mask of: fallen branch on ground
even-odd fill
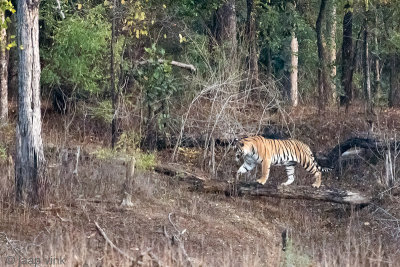
[[[324,157],[317,158],[317,160],[324,161],[324,165],[328,164],[328,166],[336,167],[340,158],[342,157],[343,153],[351,149],[355,148],[359,148],[371,151],[376,155],[381,156],[385,154],[381,152],[389,150],[399,151],[400,147],[399,141],[391,139],[385,140],[381,140],[374,137],[370,137],[356,137],[350,138],[343,142],[337,145]]]
[[[317,189],[310,186],[293,186],[295,185],[277,187],[268,185],[264,185],[264,186],[254,182],[252,183],[240,182],[236,184],[231,182],[224,181],[220,181],[213,179],[206,179],[195,174],[180,170],[176,167],[172,167],[164,165],[157,165],[154,169],[155,171],[166,175],[178,177],[189,185],[191,189],[204,192],[219,193],[223,193],[227,195],[237,195],[262,196],[292,199],[300,199],[317,200],[337,203],[358,205],[363,204],[368,204],[371,202],[372,198],[357,192],[334,188],[328,188],[322,187]]]
[[[133,262],[135,262],[135,259],[123,251],[114,244],[108,237],[104,231],[95,220],[94,223],[97,229],[109,245],[120,254],[128,259]]]
[[[173,61],[173,60],[169,62],[171,65],[186,69],[187,69],[193,72],[197,72],[195,71],[197,70],[195,66],[191,64],[181,63],[183,62]],[[145,61],[139,61],[138,64],[141,65],[147,64],[150,63],[148,60],[143,60]],[[158,59],[158,62],[162,64],[162,63],[166,62],[166,60],[160,59]]]
[[[144,258],[142,257],[147,254],[152,260],[156,267],[157,266],[163,266],[163,265],[155,255],[150,251],[152,249],[147,249],[146,251],[141,253],[137,259],[135,259],[123,251],[114,244],[108,237],[105,232],[99,225],[95,220],[94,223],[96,227],[99,232],[110,246],[120,254],[129,260],[134,264],[132,265],[140,265],[144,264],[140,261],[140,258]]]

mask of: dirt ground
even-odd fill
[[[46,259],[68,266],[221,266],[399,266],[400,254],[400,208],[399,179],[389,188],[383,184],[386,173],[385,161],[381,159],[374,162],[361,158],[348,163],[340,172],[324,175],[323,186],[355,190],[376,196],[372,204],[362,207],[307,200],[226,196],[221,194],[207,194],[191,190],[176,177],[164,176],[149,170],[137,170],[130,185],[133,206],[128,208],[119,206],[123,197],[126,167],[124,160],[119,158],[100,159],[91,154],[102,146],[101,138],[74,144],[70,141],[68,164],[62,165],[62,153],[66,153],[57,146],[57,140],[63,139],[63,134],[51,125],[55,122],[47,121],[45,125],[46,154],[52,184],[50,206],[26,208],[13,202],[13,171],[10,163],[2,162],[2,192],[0,222],[0,247],[1,265],[16,266],[26,264],[46,266]],[[323,152],[349,137],[368,131],[370,126],[359,110],[350,110],[348,114],[331,110],[315,116],[316,111],[300,108],[288,115],[292,118],[288,125],[291,135],[307,143],[317,152]],[[210,161],[204,161],[202,149],[182,149],[174,163],[170,162],[173,149],[157,152],[157,161],[169,164],[179,164],[197,172],[209,175],[206,168],[200,168]],[[400,110],[379,110],[373,131],[393,138],[400,128]],[[216,160],[219,165],[215,179],[230,179],[238,167],[233,160],[233,152],[216,147]],[[311,185],[313,178],[298,166],[294,185]],[[279,184],[286,179],[285,173],[280,166],[272,169],[268,183]],[[82,149],[77,176],[73,174],[76,147],[79,143]],[[3,144],[12,136],[12,130],[3,130]],[[282,249],[282,234],[287,232],[286,251]],[[259,170],[241,179],[255,180]],[[105,238],[109,239],[120,251],[112,248]],[[283,122],[277,117],[274,122],[279,125]],[[102,229],[104,234],[96,227],[96,223]]]

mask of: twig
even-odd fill
[[[20,256],[24,256],[20,251],[20,250],[15,247],[12,243],[10,239],[7,237],[6,233],[2,232],[0,232],[0,235],[3,235],[4,237],[4,242],[11,247],[11,248],[16,254]]]
[[[158,265],[156,266],[163,266],[163,265],[157,257],[150,251],[152,249],[150,248],[149,248],[145,251],[141,253],[137,259],[135,259],[123,251],[114,244],[108,237],[104,231],[95,220],[94,223],[96,227],[99,232],[110,246],[120,254],[128,259],[132,262],[138,265],[142,265],[143,264],[139,259],[143,257],[145,254],[149,255],[152,260]]]
[[[155,266],[163,266],[162,262],[159,259],[153,252],[149,250],[148,252],[147,250],[147,253],[155,264],[157,265]]]
[[[170,223],[173,227],[177,233],[176,235],[173,234],[171,239],[172,243],[173,244],[176,240],[182,253],[189,266],[192,266],[192,262],[190,258],[187,253],[182,240],[181,241],[180,236],[184,234],[186,232],[186,228],[182,231],[179,230],[176,225],[172,220],[171,215],[172,217],[173,213],[169,213],[168,218]],[[169,238],[169,236],[166,230],[166,227],[164,227],[164,233],[167,238]]]
[[[186,233],[186,229],[182,231],[182,232],[181,234],[181,231],[177,229],[176,224],[172,221],[171,217],[173,214],[174,213],[169,213],[168,217],[169,221],[173,227],[179,234],[179,235],[183,234],[185,231]]]
[[[109,200],[97,199],[88,199],[78,198],[74,200],[77,201],[82,201],[86,202],[99,203],[105,203],[116,204],[119,202]]]
[[[94,223],[97,229],[109,245],[118,252],[118,253],[127,258],[131,261],[134,262],[136,262],[136,260],[132,257],[123,251],[114,244],[108,237],[104,231],[95,220]]]
[[[58,214],[58,211],[56,214],[59,219],[63,222],[72,222],[72,220],[63,218]]]

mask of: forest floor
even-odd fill
[[[2,162],[2,196],[0,210],[0,247],[1,265],[16,266],[26,264],[46,266],[49,260],[68,266],[158,266],[396,266],[400,265],[400,207],[399,178],[390,189],[383,185],[386,174],[385,160],[370,162],[361,158],[350,163],[340,172],[323,175],[323,185],[374,194],[375,198],[372,204],[362,208],[319,201],[229,196],[203,193],[190,190],[176,178],[159,174],[149,170],[137,170],[132,183],[132,208],[121,207],[126,168],[125,161],[119,158],[100,159],[92,153],[101,149],[106,142],[94,132],[82,142],[76,137],[69,137],[67,164],[63,166],[60,145],[66,139],[62,121],[55,114],[45,117],[43,133],[49,169],[48,173],[52,182],[50,206],[41,208],[28,208],[15,204],[13,200],[13,172],[11,163]],[[327,110],[316,116],[317,110],[300,108],[290,113],[290,128],[295,137],[310,145],[317,152],[326,151],[345,139],[367,131],[369,126],[361,111],[356,109],[347,111]],[[171,162],[172,149],[157,152],[157,161],[168,164],[178,164],[195,172],[207,174],[203,158],[203,150],[197,149],[180,149],[176,161]],[[388,110],[380,109],[378,113],[374,131],[393,138],[400,129],[400,110]],[[223,162],[217,170],[217,179],[231,179],[239,166],[234,164],[232,151],[225,156],[226,148],[216,147],[217,162]],[[285,173],[280,166],[272,169],[268,183],[279,184],[286,179]],[[298,166],[296,179],[293,186],[311,184],[313,178]],[[13,126],[1,129],[2,143],[11,146],[14,138]],[[82,148],[77,176],[73,174],[77,144]],[[131,257],[126,257],[108,245],[96,222],[115,246]],[[285,230],[288,236],[286,250],[282,250],[282,234]],[[255,180],[258,173],[254,172],[242,179]],[[277,117],[270,122],[279,125],[283,122]]]

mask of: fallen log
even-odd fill
[[[187,184],[193,190],[210,193],[222,193],[231,196],[243,196],[245,195],[258,197],[261,196],[281,198],[292,199],[299,199],[316,200],[336,203],[358,205],[366,205],[371,203],[372,199],[370,196],[364,195],[358,192],[334,188],[328,188],[322,187],[317,189],[310,186],[281,186],[277,187],[270,185],[261,185],[255,182],[239,182],[237,183],[225,181],[220,181],[199,176],[193,173],[181,169],[175,166],[161,165],[157,165],[154,169],[156,172],[171,176],[175,176]]]
[[[190,70],[192,72],[196,72],[197,70],[195,66],[191,64],[188,64],[172,60],[173,61],[169,61],[162,59],[158,59],[158,62],[161,64],[165,62],[169,62],[171,65],[182,68]],[[139,65],[144,65],[150,63],[150,61],[148,60],[145,60],[137,62]]]
[[[325,167],[330,167],[335,168],[345,152],[351,149],[356,148],[360,148],[371,151],[375,154],[379,154],[383,151],[387,150],[391,147],[396,147],[395,143],[391,145],[390,142],[385,143],[385,142],[372,138],[354,137],[349,139],[337,145],[333,148],[325,155],[319,155],[315,157],[318,163]]]
[[[239,193],[244,195],[259,196],[264,196],[284,198],[293,199],[298,199],[317,200],[331,202],[345,204],[351,204],[355,205],[368,204],[371,202],[371,197],[362,195],[361,193],[335,188],[327,188],[323,187],[318,189],[310,186],[279,186],[278,188],[269,186],[262,186],[258,184],[240,184],[238,189]]]

